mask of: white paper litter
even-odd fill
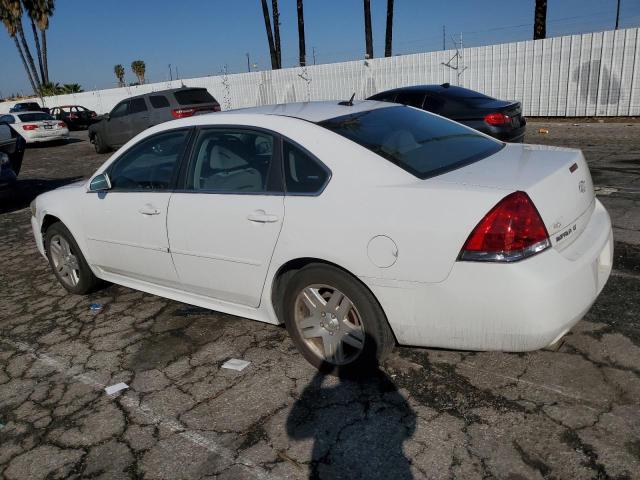
[[[230,359],[222,365],[222,368],[230,369],[238,371],[241,371],[248,366],[251,362],[239,359]]]
[[[125,389],[129,388],[130,387],[126,384],[121,382],[117,384],[106,387],[105,390],[106,394],[111,395]]]

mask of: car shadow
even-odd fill
[[[41,149],[48,148],[56,146],[62,146],[70,144],[85,142],[86,140],[71,137],[71,138],[63,140],[55,140],[46,142],[42,142],[27,144],[27,149]]]
[[[411,462],[403,453],[403,443],[413,436],[416,426],[416,414],[390,378],[378,367],[357,377],[340,373],[336,377],[318,371],[293,406],[286,423],[286,430],[290,439],[301,441],[312,438],[313,444],[309,475],[309,479],[322,479],[326,478],[404,480],[412,479]]]
[[[29,204],[40,194],[83,179],[82,175],[81,176],[70,177],[55,179],[20,179],[12,186],[7,189],[0,190],[0,214],[9,213],[29,207]]]

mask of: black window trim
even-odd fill
[[[190,150],[194,137],[194,127],[183,127],[165,130],[146,137],[130,147],[122,153],[101,172],[96,172],[94,176],[100,173],[107,173],[110,178],[112,172],[115,167],[126,154],[141,143],[153,138],[164,134],[185,131],[189,132],[186,138],[186,144],[181,156],[177,161],[177,168],[174,168],[169,184],[168,188],[163,190],[137,189],[118,189],[108,190],[107,193],[171,193],[175,191],[177,184],[179,173],[185,160],[185,157]],[[87,192],[90,193],[102,193],[100,192]]]

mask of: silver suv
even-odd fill
[[[182,87],[182,88],[159,91],[128,98],[117,104],[109,113],[104,115],[102,120],[90,126],[88,131],[90,140],[93,144],[97,153],[105,153],[122,145],[139,133],[148,128],[167,121],[199,114],[220,111],[220,105],[212,95],[204,88],[192,88]]]

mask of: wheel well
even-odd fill
[[[397,340],[393,331],[389,323],[383,308],[376,296],[367,285],[362,282],[358,277],[339,265],[325,260],[307,257],[308,258],[299,258],[291,260],[282,265],[276,273],[272,286],[271,299],[274,310],[278,319],[282,319],[282,301],[287,284],[296,272],[303,268],[312,264],[329,265],[342,271],[364,286],[373,296],[383,312],[397,345]]]
[[[41,229],[41,233],[44,235],[48,228],[55,223],[60,222],[61,222],[60,219],[52,215],[47,214],[43,219]]]

